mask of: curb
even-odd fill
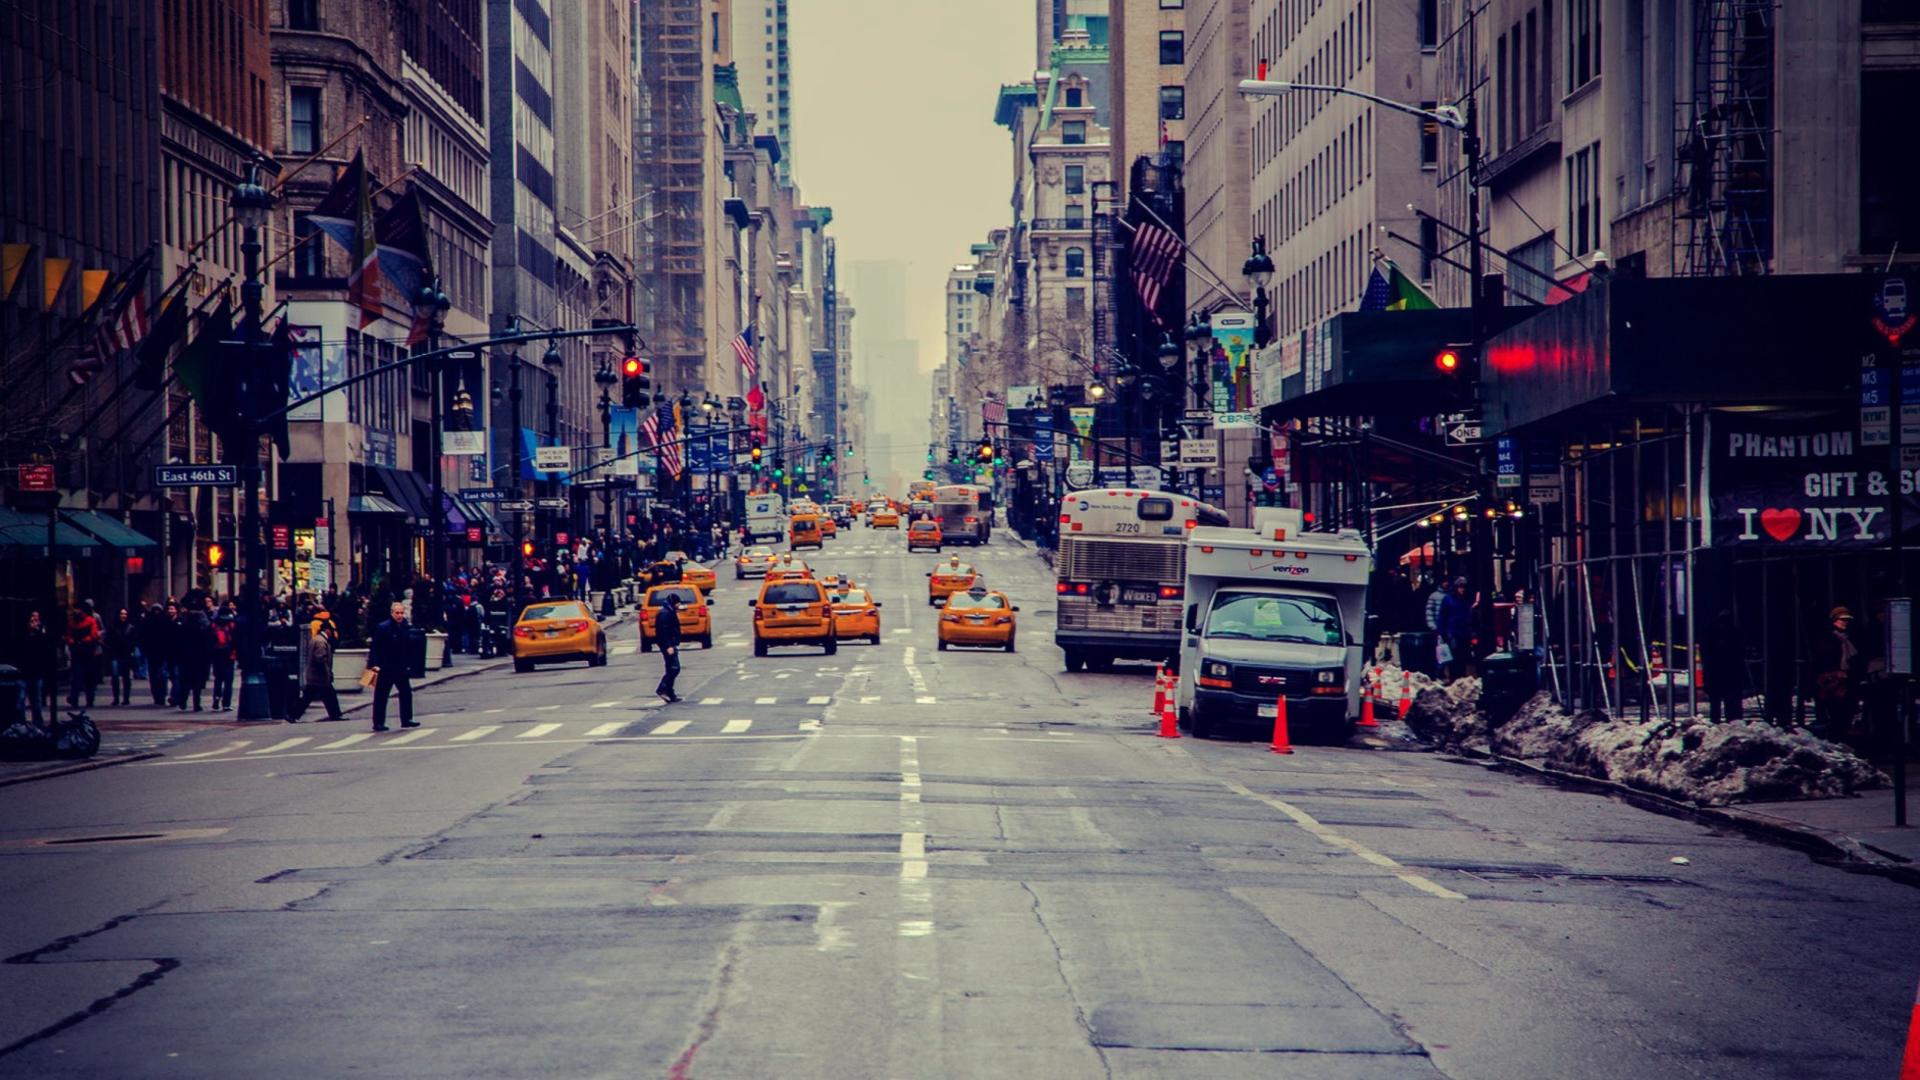
[[[117,765],[163,757],[163,753],[156,750],[138,753],[116,754],[97,760],[78,762],[70,765],[10,776],[0,777],[0,788],[38,780],[53,778],[91,771]]]
[[[1856,839],[1846,834],[1735,808],[1700,806],[1625,785],[1616,781],[1568,773],[1480,749],[1464,747],[1449,751],[1489,767],[1512,770],[1552,781],[1561,786],[1614,795],[1642,809],[1671,816],[1726,825],[1763,840],[1805,852],[1815,861],[1852,873],[1874,874],[1909,886],[1920,887],[1920,866],[1902,864],[1870,852]]]

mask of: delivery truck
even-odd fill
[[[746,497],[746,516],[743,531],[745,544],[750,545],[767,542],[778,542],[787,539],[789,523],[787,511],[783,499],[776,494],[753,494]]]
[[[1200,527],[1188,530],[1178,708],[1193,735],[1201,738],[1228,727],[1270,730],[1283,696],[1293,737],[1345,740],[1357,716],[1361,684],[1367,589],[1373,557],[1356,530],[1305,533],[1301,510],[1257,507],[1252,528]]]

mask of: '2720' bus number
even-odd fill
[[[1141,527],[1138,522],[1119,522],[1115,524],[1115,531],[1121,533],[1141,533]]]

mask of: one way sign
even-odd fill
[[[1481,441],[1481,424],[1477,420],[1459,423],[1449,424],[1446,429],[1446,441],[1449,446],[1462,446]]]

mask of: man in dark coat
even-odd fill
[[[191,700],[192,711],[203,711],[202,698],[210,675],[215,642],[212,627],[199,596],[191,594],[181,604],[173,625],[177,680],[172,692],[172,702],[179,710],[186,711]]]
[[[675,682],[680,671],[679,647],[681,636],[681,627],[678,613],[679,601],[675,596],[668,594],[655,621],[654,641],[659,647],[664,661],[664,672],[655,692],[668,704],[680,700],[675,691]]]
[[[28,627],[19,652],[19,666],[34,723],[39,724],[54,717],[58,655],[60,640],[42,620],[40,613],[34,612],[29,615]]]
[[[155,603],[141,619],[138,635],[138,645],[147,662],[149,685],[155,707],[165,707],[169,704],[170,676],[175,660],[174,650],[172,646],[174,613],[166,606]]]
[[[368,666],[376,675],[376,681],[371,730],[375,732],[387,732],[386,709],[389,694],[397,691],[401,726],[407,728],[420,726],[412,717],[412,694],[409,651],[411,637],[405,604],[394,602],[390,608],[390,618],[375,629],[370,641]]]
[[[132,619],[129,610],[122,607],[104,630],[104,647],[113,705],[131,705],[132,684],[135,662],[137,623]]]
[[[327,609],[323,608],[315,612],[312,620],[304,671],[305,682],[304,703],[296,712],[303,712],[307,706],[316,701],[326,704],[326,721],[340,721],[345,719],[334,685],[333,658],[339,635],[337,627]]]

